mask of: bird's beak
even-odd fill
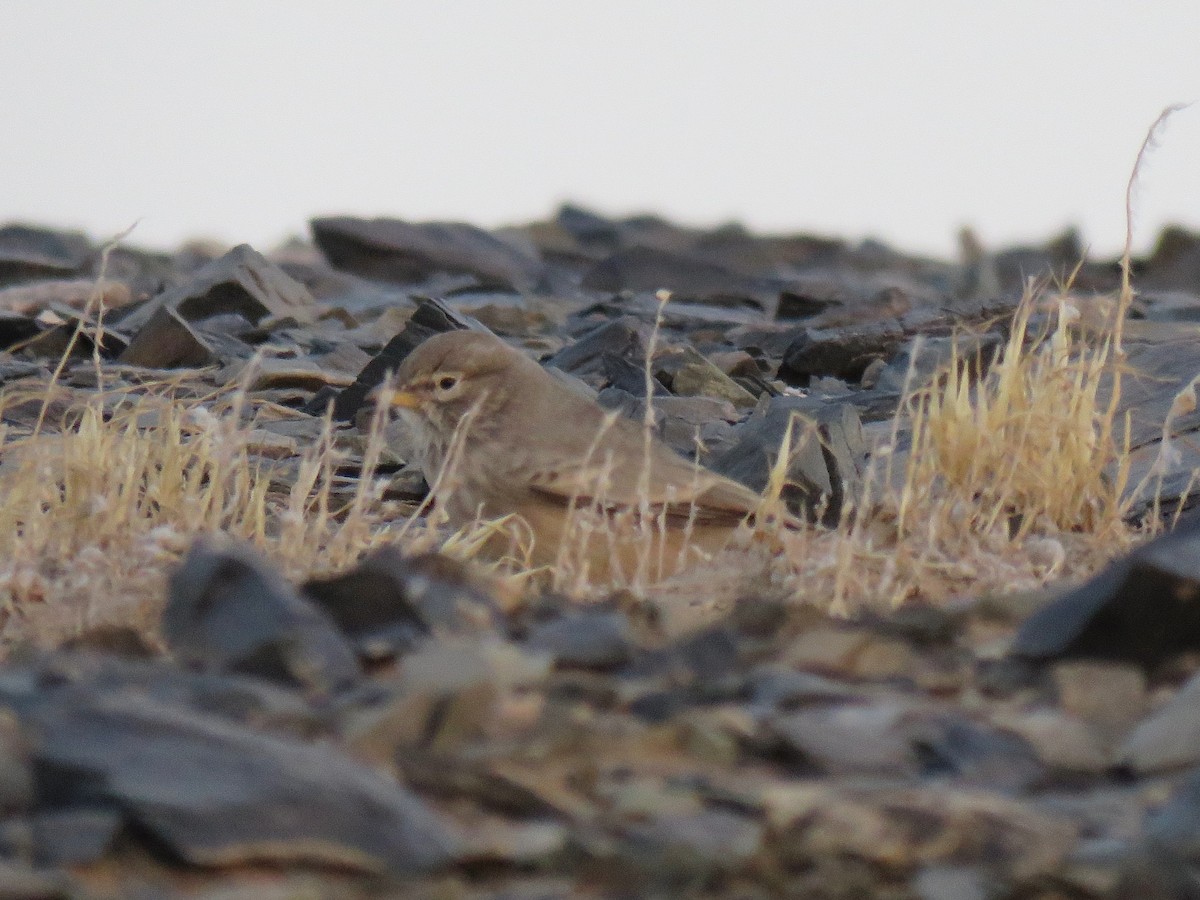
[[[387,404],[393,408],[416,409],[420,406],[420,399],[417,394],[407,391],[392,391],[387,399]]]
[[[410,391],[392,389],[381,384],[370,391],[367,398],[370,402],[392,408],[417,409],[420,405],[420,399],[418,395]]]

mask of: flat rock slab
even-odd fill
[[[352,684],[360,674],[351,644],[336,627],[332,619],[305,598],[246,546],[199,539],[170,581],[169,595],[162,622],[162,634],[180,661],[209,671],[255,675],[327,695]]]
[[[112,802],[182,859],[202,866],[225,866],[254,861],[325,864],[401,876],[438,869],[455,858],[459,841],[446,824],[399,784],[332,749],[290,741],[136,694],[93,691],[71,687],[54,693],[24,712],[23,718],[33,729],[40,792],[64,806]]]
[[[1014,657],[1039,662],[1084,658],[1130,661],[1151,669],[1185,651],[1200,652],[1200,522],[1193,522],[1144,546],[1111,564],[1090,580],[1037,611],[1022,624],[1009,651]]]
[[[41,277],[63,277],[77,274],[85,265],[91,253],[90,243],[82,233],[57,231],[20,224],[11,224],[0,227],[0,285]]]
[[[364,219],[349,217],[314,218],[310,224],[315,241],[333,266],[373,279],[404,284],[420,283],[436,273],[466,273],[474,276],[485,284],[517,289],[530,288],[541,273],[542,263],[534,251],[522,249],[474,226],[461,223],[411,223],[396,219]]]
[[[128,333],[135,333],[146,326],[162,306],[174,310],[185,321],[197,321],[228,313],[235,313],[254,324],[269,316],[293,319],[300,322],[312,322],[316,316],[315,302],[306,288],[247,244],[242,244],[202,267],[183,283],[162,293],[119,318],[117,326]]]

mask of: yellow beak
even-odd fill
[[[387,399],[388,405],[392,407],[397,407],[407,409],[417,409],[421,403],[420,397],[415,393],[408,391],[392,391]]]
[[[389,407],[397,407],[407,409],[417,409],[420,405],[420,396],[410,391],[398,390],[386,388],[381,384],[370,391],[367,396],[368,401],[374,403],[381,403]]]

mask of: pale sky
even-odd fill
[[[1124,237],[1124,186],[1145,130],[1166,105],[1200,99],[1200,2],[1189,0],[1155,2],[775,2],[500,0],[493,2],[172,2],[168,0],[0,0],[0,219],[80,227],[103,239],[140,220],[130,242],[162,248],[198,236],[270,248],[290,234],[305,234],[309,216],[334,213],[459,220],[490,226],[543,218],[568,198],[612,215],[650,210],[696,226],[737,219],[753,229],[877,237],[901,249],[949,256],[958,226],[970,222],[988,245],[1039,241],[1074,223],[1097,254],[1116,254]],[[1137,245],[1146,247],[1166,220],[1200,229],[1200,108],[1200,103],[1173,118],[1145,172],[1138,200]]]

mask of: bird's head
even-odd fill
[[[442,438],[448,438],[469,413],[488,420],[511,393],[510,376],[525,357],[499,339],[487,333],[460,330],[436,335],[423,342],[406,357],[396,374],[393,389],[378,389],[373,394],[375,400],[400,411],[405,420]]]

